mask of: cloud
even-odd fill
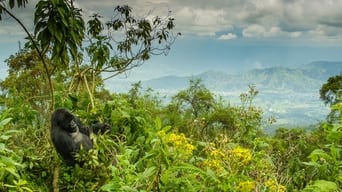
[[[290,37],[295,38],[297,38],[301,36],[302,34],[302,32],[292,32],[291,34],[290,32]]]
[[[232,33],[227,33],[229,34],[224,34],[219,37],[218,39],[221,40],[230,40],[238,38],[237,37],[237,35]]]
[[[0,22],[0,41],[3,42],[10,42],[12,38],[13,39],[16,39],[17,42],[18,38],[19,37],[23,37],[27,36],[26,34],[19,24],[11,17],[8,14],[4,13],[2,15],[3,18]],[[31,2],[24,8],[19,8],[9,9],[9,11],[17,17],[29,31],[33,31],[33,27],[34,7],[35,3]]]
[[[315,0],[307,1],[303,0],[299,1],[293,0],[215,0],[211,1],[203,0],[132,0],[128,1],[122,0],[118,0],[114,2],[110,0],[100,0],[96,1],[88,0],[77,1],[77,5],[84,11],[85,18],[95,12],[99,13],[104,16],[104,20],[109,20],[113,14],[113,10],[116,5],[129,4],[133,9],[133,13],[139,16],[155,15],[166,16],[170,9],[175,18],[176,30],[182,33],[184,37],[191,36],[200,36],[215,37],[216,34],[222,34],[223,31],[238,31],[246,38],[304,38],[308,39],[317,38],[324,40],[324,38],[333,38],[342,40],[341,34],[342,24],[342,13],[340,9],[342,6],[342,0]],[[33,18],[33,8],[26,9],[16,10],[15,14],[22,14],[20,19]],[[38,0],[31,0],[29,6],[34,7]],[[0,27],[0,33],[7,33],[4,28]],[[221,38],[232,38],[235,36],[228,35]],[[23,14],[30,14],[32,17],[26,17]],[[31,19],[29,24],[32,25],[32,19]],[[12,29],[13,32],[19,31]]]
[[[231,29],[231,27],[225,18],[225,11],[221,10],[201,9],[194,9],[190,7],[184,7],[175,13],[176,21],[176,25],[181,27],[177,28],[184,34],[196,34],[202,36],[214,36],[217,31],[221,31],[223,29]]]
[[[266,31],[266,30],[263,26],[255,24],[248,26],[244,29],[242,33],[244,37],[252,38],[253,37],[263,37]]]

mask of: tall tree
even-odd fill
[[[197,118],[203,113],[205,113],[212,109],[213,105],[215,101],[214,99],[214,95],[204,86],[201,79],[191,79],[190,81],[190,85],[188,89],[180,91],[179,93],[172,98],[173,103],[177,103],[177,105],[181,107],[183,111],[188,111],[195,117],[193,118]]]
[[[327,117],[327,120],[332,123],[336,123],[340,122],[341,112],[335,107],[333,107],[337,104],[342,102],[342,75],[338,75],[329,78],[326,83],[323,84],[320,90],[320,99],[327,105],[331,106],[331,110]]]
[[[37,3],[34,18],[34,35],[30,34],[20,20],[6,8],[7,4],[11,9],[16,5],[19,7],[23,7],[27,4],[28,0],[0,0],[0,15],[5,12],[15,19],[22,27],[26,32],[30,40],[30,47],[36,50],[43,64],[47,78],[48,78],[51,92],[52,108],[54,102],[52,77],[54,73],[65,73],[65,70],[74,74],[71,83],[69,91],[78,91],[73,89],[81,83],[85,86],[89,94],[92,106],[94,106],[93,95],[97,84],[103,82],[96,82],[97,77],[104,72],[110,73],[109,78],[141,65],[154,54],[167,54],[172,44],[179,34],[172,33],[174,26],[174,19],[169,14],[163,18],[158,16],[151,19],[137,17],[133,16],[132,9],[127,5],[115,7],[112,20],[105,23],[101,22],[99,14],[94,14],[88,22],[86,28],[85,22],[82,17],[82,10],[74,6],[73,0],[41,0]],[[82,59],[87,55],[90,59],[90,63],[84,63]],[[50,64],[45,63],[45,56],[49,56]],[[88,46],[84,47],[82,43],[86,41]]]

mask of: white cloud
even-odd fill
[[[243,37],[250,38],[270,38],[274,39],[279,38],[297,38],[302,37],[303,33],[304,32],[298,31],[293,32],[289,32],[281,31],[283,30],[279,27],[275,26],[267,28],[263,26],[254,24],[248,26],[242,31]]]
[[[218,33],[225,31],[240,30],[244,37],[253,38],[323,38],[331,38],[334,36],[338,39],[342,26],[342,13],[340,9],[342,6],[342,0],[313,0],[309,1],[303,0],[217,0],[210,1],[204,0],[132,0],[128,1],[122,0],[113,1],[107,0],[92,1],[88,0],[76,1],[86,11],[94,11],[99,12],[107,18],[111,17],[113,13],[113,8],[117,5],[127,4],[133,7],[133,12],[139,16],[145,16],[151,11],[153,15],[158,15],[162,16],[167,14],[167,10],[171,10],[175,18],[176,30],[180,32],[185,36],[208,36],[213,37]],[[222,36],[222,38],[231,38],[235,36]]]
[[[221,40],[230,40],[238,38],[237,37],[237,35],[232,33],[227,33],[229,34],[224,34],[219,37],[218,39]]]
[[[275,37],[279,36],[283,33],[279,27],[272,27],[267,31],[265,33],[265,37]]]
[[[291,34],[290,32],[290,37],[295,38],[297,38],[301,36],[302,34],[302,32],[292,32]]]
[[[180,32],[185,36],[208,36],[213,37],[218,33],[225,31],[238,31],[242,33],[243,37],[254,38],[322,38],[340,38],[340,34],[342,27],[342,13],[340,9],[342,6],[342,0],[313,0],[309,1],[305,0],[217,0],[210,1],[204,0],[132,0],[128,1],[122,0],[118,0],[114,2],[110,0],[99,0],[97,1],[85,0],[75,2],[84,12],[85,18],[94,12],[98,12],[104,16],[104,20],[110,19],[113,14],[113,8],[117,5],[127,4],[133,7],[133,13],[139,16],[146,16],[150,14],[165,16],[170,9],[175,18],[176,30]],[[28,13],[33,16],[33,10],[25,8],[15,13],[17,14]],[[32,0],[29,5],[33,8],[37,0]],[[230,38],[235,36],[222,36],[222,38]],[[30,19],[28,24],[32,26],[32,19]],[[20,17],[25,19],[30,17]]]
[[[180,26],[179,28],[183,34],[195,34],[203,36],[203,35],[210,36],[214,36],[216,32],[225,29],[231,29],[231,27],[227,21],[225,15],[225,11],[221,10],[199,9],[194,9],[190,7],[184,7],[175,13],[176,23],[176,27]]]
[[[251,25],[245,28],[242,33],[244,37],[250,38],[255,37],[263,37],[266,31],[266,30],[263,26],[255,24]]]

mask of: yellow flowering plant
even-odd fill
[[[241,181],[240,183],[239,181],[236,191],[241,192],[250,192],[255,190],[255,182],[253,181]]]
[[[248,164],[252,159],[252,154],[250,150],[246,148],[243,148],[239,146],[237,146],[237,147],[231,150],[230,150],[229,154],[231,155],[231,160],[232,158],[233,162],[240,166],[243,166]]]
[[[267,180],[264,184],[269,192],[285,192],[286,190],[285,186],[284,186],[280,184],[275,180],[274,179],[270,179],[268,180]]]
[[[177,156],[178,157],[182,157],[186,159],[190,157],[191,157],[193,151],[196,149],[194,145],[192,145],[189,139],[185,137],[185,135],[181,133],[181,134],[170,133],[170,134],[164,136],[166,144],[168,144],[169,148],[168,147],[169,152]]]

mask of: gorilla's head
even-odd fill
[[[58,109],[53,113],[53,117],[51,118],[55,119],[55,123],[64,130],[68,132],[75,132],[77,127],[75,120],[75,119],[74,115],[70,113],[70,112],[65,109]]]

